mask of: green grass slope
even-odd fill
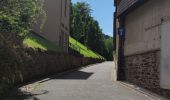
[[[47,51],[51,51],[62,52],[63,51],[60,47],[53,43],[49,41],[44,38],[32,33],[28,34],[25,38],[23,42],[25,46],[26,44],[27,46],[35,49],[37,49],[37,48]]]
[[[25,38],[23,42],[24,44],[25,45],[32,48],[36,49],[38,48],[46,51],[50,51],[61,52],[63,51],[60,47],[53,43],[49,41],[44,38],[37,35],[33,33],[29,33],[31,34],[28,34]],[[69,42],[70,46],[69,44],[70,48],[71,48],[77,51],[81,54],[85,56],[86,57],[97,58],[102,59],[106,59],[97,53],[89,49],[85,46],[71,37],[69,37]]]
[[[81,54],[85,56],[86,57],[92,57],[93,58],[106,59],[97,53],[89,49],[85,46],[71,37],[69,37],[69,41],[70,45],[69,44],[70,48],[71,48],[77,51]]]

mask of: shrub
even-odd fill
[[[36,20],[40,15],[44,17],[43,18],[45,18],[45,13],[43,9],[42,10],[43,4],[43,0],[0,0],[0,32],[9,33],[18,33],[16,34],[27,33],[29,30],[30,32],[31,27],[35,22],[36,24]],[[42,26],[43,24],[44,19],[40,22],[42,22]]]
[[[24,63],[23,58],[24,60],[24,49],[22,45],[21,37],[28,33],[29,33],[33,24],[36,23],[36,19],[40,16],[44,16],[45,19],[45,13],[42,8],[43,6],[43,0],[0,0],[0,100],[2,95],[2,94],[10,88],[14,83],[19,81],[22,80],[21,70]]]

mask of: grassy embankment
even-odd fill
[[[47,51],[63,52],[62,51],[62,49],[60,47],[53,43],[37,35],[33,34],[28,34],[30,35],[27,35],[23,42],[23,43],[29,47],[33,48],[37,48]],[[85,46],[74,39],[70,37],[69,38],[70,48],[71,48],[77,51],[81,54],[85,56],[85,57],[89,57],[96,58],[105,59],[102,56],[93,51],[89,49]]]
[[[74,39],[70,37],[69,40],[70,45],[71,43],[70,47],[75,50],[78,51],[78,52],[86,57],[98,58],[103,59],[105,58],[103,57],[97,53],[88,48],[79,42]]]

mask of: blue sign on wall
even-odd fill
[[[118,30],[118,35],[123,36],[125,35],[125,28],[124,27],[120,27]]]

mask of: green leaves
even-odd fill
[[[0,32],[10,33],[10,32],[18,34],[27,32],[28,31],[31,29],[31,25],[34,23],[36,23],[36,19],[41,15],[41,16],[45,16],[45,13],[43,9],[42,10],[43,4],[43,0],[2,0],[0,3],[0,30],[1,28]]]
[[[23,61],[26,55],[25,56],[24,50],[22,46],[22,42],[20,41],[20,37],[26,34],[30,31],[32,27],[31,27],[33,23],[36,23],[36,19],[40,16],[42,17],[45,16],[45,13],[42,7],[43,7],[43,0],[0,0],[0,99],[1,97],[3,92],[8,90],[8,88],[12,86],[14,82],[18,82],[23,79],[22,78],[21,70],[23,65]]]
[[[90,16],[92,10],[91,9],[89,4],[85,2],[79,2],[73,5],[72,6],[71,22],[71,36],[74,37],[74,38],[82,43],[85,43],[86,36],[87,30],[88,32],[87,26],[88,28],[88,22],[89,24],[88,20]]]
[[[106,46],[109,46],[105,44],[104,34],[103,34],[102,30],[99,25],[98,21],[94,19],[91,15],[92,9],[91,9],[89,4],[85,2],[77,2],[77,3],[72,5],[71,22],[71,36],[76,39],[76,40],[80,42],[94,51],[109,59],[110,55],[112,56],[111,51],[109,47]]]

